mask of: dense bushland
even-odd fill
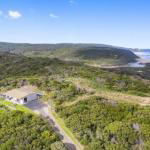
[[[123,92],[133,94],[135,95],[148,96],[150,95],[150,81],[140,78],[140,76],[131,76],[123,74],[119,74],[111,72],[97,68],[89,67],[79,63],[67,62],[61,61],[56,59],[42,58],[28,58],[23,56],[10,54],[4,54],[4,53],[0,55],[0,68],[1,72],[0,77],[0,87],[2,87],[9,84],[8,79],[12,79],[14,84],[16,83],[13,81],[19,78],[35,78],[44,77],[41,82],[44,84],[47,84],[43,82],[49,82],[49,77],[53,77],[55,81],[56,80],[61,80],[70,77],[82,78],[90,80],[95,87],[96,88],[107,89],[107,90]]]
[[[85,149],[90,150],[109,150],[113,149],[117,150],[142,149],[146,150],[150,149],[150,130],[149,126],[150,122],[150,107],[146,107],[144,108],[137,106],[129,104],[122,103],[118,103],[112,100],[108,100],[100,97],[91,97],[91,98],[81,101],[74,105],[67,107],[58,107],[57,111],[62,118],[64,118],[66,124],[72,131],[81,142],[82,144],[87,145]]]
[[[63,144],[60,140],[59,138],[54,132],[48,122],[45,121],[39,117],[26,113],[15,110],[11,110],[4,106],[0,105],[0,149],[3,150],[43,150],[41,149],[50,150],[56,150],[55,145],[60,146],[61,146],[60,150],[66,150],[66,149]]]
[[[91,64],[95,64],[112,65],[117,64],[115,65],[122,64],[126,64],[130,62],[134,62],[138,57],[130,50],[125,48],[121,48],[107,45],[99,44],[26,44],[4,43],[0,42],[0,52],[8,52],[17,54],[21,54],[26,56],[37,57],[41,57],[58,58],[64,60],[71,60],[75,61],[84,62]]]
[[[85,145],[85,149],[90,150],[98,150],[102,149],[111,150],[113,149],[118,150],[126,150],[130,149],[132,150],[139,149],[150,150],[150,126],[149,128],[150,121],[149,117],[150,115],[150,107],[142,107],[135,105],[118,102],[112,99],[108,99],[98,96],[93,96],[95,92],[89,92],[87,89],[75,84],[70,78],[74,78],[78,80],[83,79],[88,82],[87,87],[93,89],[98,92],[104,92],[102,91],[121,93],[137,96],[150,97],[150,81],[145,79],[140,74],[135,72],[130,74],[112,70],[104,70],[87,66],[80,63],[66,62],[57,59],[41,58],[30,58],[19,55],[16,55],[4,53],[0,55],[0,91],[19,87],[25,84],[31,84],[36,86],[45,93],[43,100],[51,101],[56,111],[64,120],[68,128],[70,128],[77,138]],[[9,122],[9,115],[14,120],[17,115],[27,118],[26,114],[13,112],[6,111],[8,112],[3,113],[7,121]],[[37,138],[41,133],[38,129],[33,127],[29,132],[33,129]],[[19,134],[21,125],[22,124],[16,124],[15,128],[19,131],[17,135]],[[31,116],[29,121],[28,119],[26,123],[32,124]],[[58,142],[51,147],[55,148]],[[33,126],[38,124],[37,120]],[[46,141],[48,148],[50,144]],[[43,125],[39,124],[39,129]],[[24,132],[27,130],[25,125],[23,125],[26,130]],[[21,122],[24,123],[24,118]],[[20,116],[18,121],[20,122]],[[26,137],[28,135],[24,133]],[[83,99],[79,98],[83,97]]]

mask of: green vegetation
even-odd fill
[[[86,66],[80,63],[66,62],[55,59],[43,58],[28,58],[23,56],[10,54],[0,54],[0,70],[6,70],[1,72],[0,77],[0,89],[3,90],[3,88],[8,89],[13,87],[20,86],[26,82],[26,80],[30,80],[31,84],[35,84],[39,87],[43,87],[43,90],[50,91],[50,90],[59,91],[54,94],[57,94],[64,92],[69,95],[64,95],[66,100],[66,96],[70,96],[74,97],[75,94],[81,94],[85,91],[79,91],[81,88],[77,89],[72,83],[68,83],[66,80],[70,77],[80,78],[89,80],[94,88],[103,90],[102,89],[121,92],[137,95],[146,96],[150,96],[150,81],[145,81],[142,77],[139,81],[140,76],[131,76],[123,74],[119,74],[113,73],[96,68]]]
[[[38,117],[30,113],[24,113],[23,111],[13,110],[8,107],[5,102],[5,106],[4,104],[0,104],[0,149],[3,150],[32,150],[39,150],[43,149],[48,150],[56,150],[56,146],[60,150],[66,150],[65,146],[63,144],[60,140],[58,136],[53,132],[52,128],[49,124],[49,123]]]
[[[29,84],[35,85],[45,94],[42,100],[48,101],[55,111],[57,118],[61,117],[62,121],[68,128],[66,128],[70,135],[72,134],[84,145],[86,150],[99,150],[103,149],[110,150],[114,149],[117,150],[123,150],[132,149],[130,150],[141,149],[146,150],[150,149],[150,126],[149,128],[150,121],[149,117],[150,113],[150,106],[144,107],[134,104],[147,105],[149,104],[150,90],[150,80],[144,76],[133,70],[125,73],[121,73],[116,70],[104,70],[97,68],[87,66],[81,63],[69,62],[62,61],[57,59],[29,57],[7,53],[0,53],[0,70],[6,70],[1,72],[0,77],[0,92],[24,85]],[[56,149],[57,144],[61,147],[62,143],[57,142],[51,146]],[[28,114],[20,112],[23,116]],[[9,117],[9,111],[5,112]],[[41,134],[36,130],[35,130],[36,134]],[[16,128],[20,126],[18,123]],[[28,124],[29,121],[25,122]]]
[[[64,119],[66,124],[72,131],[81,142],[81,143],[85,145],[85,149],[90,150],[101,150],[99,149],[108,150],[113,149],[117,150],[138,149],[142,149],[146,150],[150,149],[150,130],[149,126],[150,120],[149,116],[150,114],[150,107],[146,107],[144,108],[137,106],[129,104],[122,103],[118,103],[112,100],[108,100],[100,97],[91,97],[83,101],[81,101],[74,105],[67,107],[62,106],[57,109],[57,113]]]
[[[70,130],[70,129],[67,128],[63,120],[59,117],[57,113],[53,112],[53,114],[55,117],[55,118],[59,124],[59,126],[60,124],[62,128],[73,141],[75,144],[76,142],[76,146],[77,144],[79,148],[80,147],[79,143],[74,135]]]
[[[127,64],[127,63],[136,61],[137,56],[132,52],[128,49],[111,46],[107,45],[97,44],[24,44],[0,43],[0,52],[9,52],[17,54],[20,54],[31,57],[42,57],[57,58],[63,60],[69,60],[74,61],[83,62],[87,64],[109,65],[118,65]]]
[[[118,73],[119,74],[123,74],[130,75],[142,78],[150,80],[150,64],[147,64],[146,67],[142,68],[124,68],[110,69],[106,69],[112,72]]]
[[[26,107],[25,107],[22,105],[20,105],[14,104],[8,101],[2,100],[0,98],[0,105],[3,105],[7,107],[12,110],[16,110],[21,111],[27,113],[32,113],[32,111]]]

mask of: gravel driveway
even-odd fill
[[[37,113],[47,119],[53,127],[53,129],[60,137],[62,141],[66,146],[68,149],[69,150],[81,150],[81,148],[79,148],[79,146],[75,144],[72,140],[65,132],[57,122],[51,111],[50,111],[48,106],[47,104],[42,102],[38,100],[34,101],[33,101],[25,105],[27,107],[31,109],[32,109],[33,112]]]

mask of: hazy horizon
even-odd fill
[[[7,41],[0,41],[0,43],[6,43],[19,44],[94,44],[92,45],[96,44],[99,45],[103,45],[117,47],[131,49],[150,49],[150,48],[144,48],[132,47],[128,47],[117,45],[113,45],[105,43],[77,43],[71,42],[73,43],[64,42],[66,43],[61,42],[51,43],[42,43],[38,42],[40,43],[25,42],[13,42],[9,41],[11,42]]]

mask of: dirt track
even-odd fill
[[[60,137],[62,141],[66,146],[68,149],[69,150],[81,150],[83,149],[81,145],[80,146],[80,142],[78,145],[75,143],[74,142],[66,133],[62,128],[57,122],[51,111],[49,109],[48,104],[42,102],[37,100],[38,101],[33,101],[27,104],[26,106],[31,109],[33,110],[33,112],[37,113],[47,119],[53,127],[53,129]]]

